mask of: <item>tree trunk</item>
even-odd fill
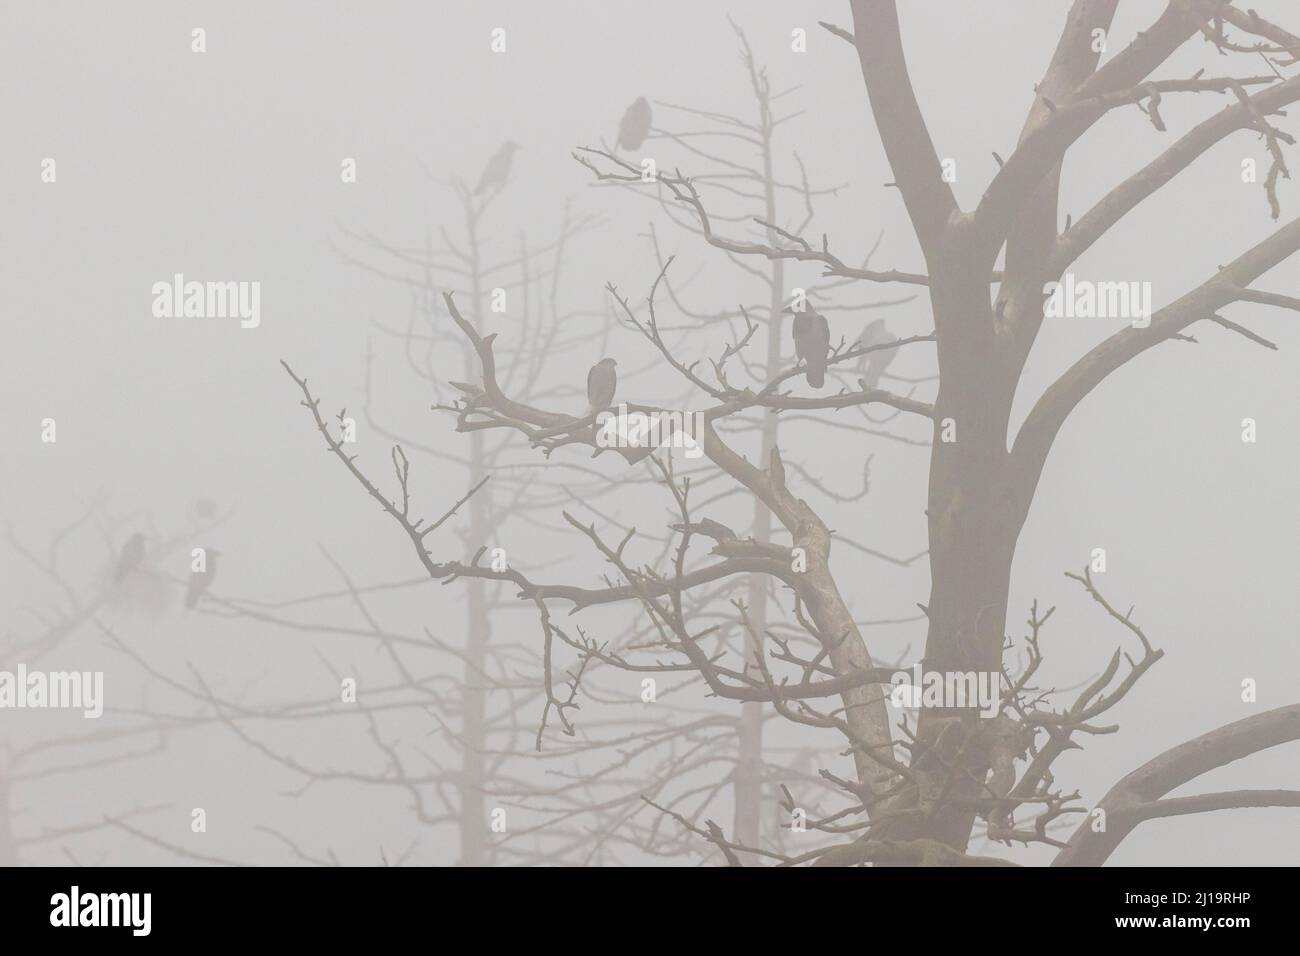
[[[931,588],[927,611],[929,622],[922,668],[928,672],[1000,672],[1005,637],[1011,565],[1032,492],[1013,474],[1006,438],[1018,369],[990,306],[987,280],[975,272],[937,283],[932,291],[937,327],[945,329],[939,352],[941,384],[936,401],[935,441],[931,457],[927,509]],[[890,830],[903,839],[931,838],[962,852],[967,846],[976,815],[953,804],[982,795],[982,784],[989,769],[987,728],[975,711],[929,708],[921,710],[911,765],[925,781],[920,792],[906,793],[902,805],[923,807],[945,787],[944,809]],[[965,258],[958,250],[952,259],[952,271],[960,272]],[[959,768],[955,781],[951,779],[950,767]]]
[[[763,705],[759,702],[745,702],[741,708],[737,761],[733,788],[734,800],[734,842],[747,846],[758,846],[761,836],[761,819],[764,800],[763,785],[764,762],[762,753]],[[775,259],[770,267],[766,369],[769,380],[779,372],[781,365],[782,309],[784,305],[784,262]],[[767,575],[753,574],[747,582],[749,612],[754,636],[746,635],[746,667],[756,666],[763,654],[763,640],[768,618]],[[770,223],[776,220],[776,203],[770,143],[770,129],[765,129],[763,155],[765,179],[765,220]],[[769,461],[773,450],[777,445],[779,421],[775,411],[767,409],[764,413],[759,461]],[[755,497],[751,535],[759,543],[769,543],[771,536],[771,511],[763,501]],[[776,234],[768,228],[768,242],[776,241]],[[762,114],[768,115],[764,101]]]
[[[460,863],[465,866],[482,866],[488,864],[487,828],[488,824],[485,802],[486,704],[487,687],[486,662],[490,631],[486,582],[474,578],[468,585],[467,634],[461,692],[463,750],[460,789]],[[478,493],[471,501],[470,554],[481,546],[487,519],[487,497]],[[481,434],[472,435],[471,487],[483,478],[483,451]]]
[[[468,582],[467,631],[461,684],[462,736],[462,760],[459,793],[460,864],[464,866],[489,865],[488,824],[485,801],[485,758],[487,747],[486,707],[487,685],[486,662],[490,631],[490,619],[485,580],[474,578]],[[467,213],[472,279],[472,321],[482,334],[481,303],[482,295],[476,213],[471,209]],[[484,489],[470,500],[470,527],[467,552],[472,555],[483,545],[489,520],[490,490]],[[486,475],[484,437],[480,431],[471,434],[470,463],[472,488]],[[474,355],[466,359],[467,376],[473,375]]]

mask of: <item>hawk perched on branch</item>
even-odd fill
[[[192,572],[187,588],[184,604],[187,609],[195,607],[200,597],[209,587],[216,570],[216,558],[221,553],[213,549],[207,549],[205,557],[205,570],[201,572]]]
[[[882,376],[897,354],[898,349],[886,349],[870,352],[860,357],[858,370],[862,375],[864,385],[869,388],[876,388]],[[897,337],[888,332],[883,318],[879,318],[870,323],[866,328],[859,342],[860,346],[866,347],[884,345],[897,341]]]
[[[797,311],[790,307],[782,311],[794,316],[792,331],[793,335],[796,357],[804,362],[806,369],[806,381],[812,388],[822,388],[825,383],[825,374],[830,343],[830,331],[827,319],[806,303],[804,308]]]
[[[652,111],[649,103],[645,97],[638,97],[625,112],[620,123],[617,144],[620,149],[631,150],[639,149],[648,135],[652,121]]]
[[[607,409],[611,404],[615,393],[617,381],[616,362],[613,358],[603,358],[589,370],[587,381],[587,394],[592,414]]]
[[[119,584],[134,570],[142,563],[146,550],[145,535],[138,533],[133,533],[123,547],[116,565],[114,573],[114,582]]]
[[[510,173],[515,151],[519,149],[520,145],[512,140],[507,140],[493,155],[486,164],[478,184],[474,191],[477,196],[492,187],[497,187],[504,184]]]

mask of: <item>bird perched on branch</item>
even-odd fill
[[[617,145],[620,149],[635,150],[640,148],[650,131],[652,120],[652,110],[646,97],[638,97],[625,112],[620,123],[617,141]]]
[[[587,381],[587,394],[591,413],[597,413],[610,407],[615,393],[617,381],[616,362],[613,358],[603,358],[589,370]]]
[[[488,161],[484,169],[478,184],[474,192],[478,195],[493,187],[498,187],[504,184],[508,178],[511,171],[515,151],[519,149],[520,145],[512,140],[507,140],[493,155]]]
[[[193,571],[188,584],[184,604],[187,609],[195,607],[201,595],[208,590],[216,570],[216,558],[221,553],[213,549],[208,549],[205,556],[204,571]]]
[[[860,356],[858,370],[862,376],[864,386],[868,388],[876,388],[882,376],[896,355],[898,350],[894,348],[882,348]],[[859,342],[860,346],[866,347],[886,345],[897,341],[897,337],[888,332],[884,318],[879,318],[870,323],[866,328]]]
[[[146,550],[146,536],[140,533],[133,533],[125,543],[119,556],[114,572],[114,582],[118,584],[122,583],[126,576],[139,567],[143,560]]]
[[[792,332],[794,340],[796,357],[804,362],[806,369],[805,375],[807,383],[814,388],[822,388],[825,383],[825,374],[830,343],[830,331],[827,319],[806,303],[802,309],[787,308],[782,311],[794,316]]]

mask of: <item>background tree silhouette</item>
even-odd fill
[[[96,865],[112,858],[105,846],[124,839],[140,852],[159,851],[164,862],[187,860],[225,861],[198,854],[170,834],[189,830],[191,810],[178,787],[139,788],[128,782],[172,758],[195,732],[213,724],[207,709],[171,698],[140,655],[136,624],[158,618],[178,608],[185,589],[190,547],[214,532],[228,518],[203,503],[180,530],[160,528],[150,515],[116,510],[105,493],[50,534],[40,547],[29,544],[10,523],[5,527],[6,558],[13,562],[4,576],[14,587],[15,603],[6,609],[7,627],[0,639],[0,670],[15,683],[17,693],[26,695],[17,674],[99,671],[103,679],[98,718],[86,720],[80,712],[5,710],[0,745],[0,865]],[[149,543],[129,573],[118,573],[122,545],[143,528],[149,532]],[[98,796],[97,801],[49,799],[69,785]],[[118,788],[94,786],[104,772],[122,776]]]
[[[661,124],[651,137],[664,141],[653,145],[654,158],[668,168],[687,166],[693,170],[692,182],[728,207],[711,211],[713,220],[738,224],[770,244],[779,241],[781,226],[799,233],[813,221],[818,204],[834,201],[841,187],[813,184],[790,123],[806,112],[790,101],[799,88],[775,89],[767,69],[757,62],[743,28],[727,18],[738,40],[741,77],[753,102],[751,112],[740,114],[707,107],[655,102]],[[761,354],[740,353],[745,374],[760,384],[777,375],[790,361],[791,345],[782,311],[791,297],[785,259],[774,257],[757,268],[724,252],[730,271],[720,278],[703,267],[678,287],[666,274],[662,290],[683,323],[676,341],[686,346],[692,338],[725,324],[739,340],[759,324],[766,331]],[[799,774],[786,759],[763,755],[763,724],[774,715],[756,700],[741,703],[737,733],[724,739],[736,746],[732,785],[733,838],[745,846],[765,842],[781,841],[783,819],[775,800],[766,798],[780,784],[792,785]],[[803,421],[810,430],[864,429],[881,438],[906,444],[914,441],[887,428],[896,411],[878,417],[865,408],[853,409],[851,423],[786,413],[770,408],[729,422],[730,433],[759,435],[758,458],[765,461],[777,445],[782,421]],[[913,292],[871,301],[839,302],[832,297],[852,281],[835,278],[804,290],[811,304],[830,315],[854,317],[912,300]],[[724,601],[743,593],[752,633],[763,633],[768,625],[771,579],[758,572],[722,589],[717,597]],[[698,223],[666,190],[645,191],[640,184],[621,184],[652,201],[664,218],[688,235],[699,235]],[[739,496],[749,497],[753,514],[748,536],[759,543],[771,542],[773,516],[764,501],[736,485],[718,494],[715,503]],[[848,503],[867,495],[872,454],[866,453],[860,491],[836,492],[796,461],[786,461],[804,481],[832,500]],[[901,558],[867,547],[850,537],[840,536],[843,544],[872,558],[907,567],[925,554]],[[751,630],[735,625],[729,630],[745,644],[748,666],[756,667],[761,648],[749,638]],[[645,235],[660,269],[666,268],[664,244],[652,219]],[[718,284],[728,296],[752,287],[738,307],[719,305]],[[845,369],[835,378],[838,385],[849,382],[863,367]],[[797,641],[803,633],[797,627],[788,635]],[[891,358],[891,350],[873,354]]]

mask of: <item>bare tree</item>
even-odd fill
[[[99,718],[73,731],[42,710],[39,721],[22,720],[22,712],[6,712],[4,733],[0,735],[0,866],[58,861],[82,865],[112,859],[104,849],[104,835],[125,835],[129,841],[156,846],[174,859],[192,855],[177,843],[149,834],[147,820],[188,818],[173,798],[154,792],[148,801],[105,799],[103,806],[90,811],[43,798],[50,786],[88,781],[108,767],[119,773],[166,758],[176,738],[210,725],[210,718],[198,708],[186,708],[158,701],[151,675],[117,633],[125,622],[155,618],[179,602],[184,577],[167,573],[168,561],[226,519],[214,513],[195,518],[183,532],[161,533],[148,515],[114,513],[101,495],[79,515],[51,532],[43,548],[29,546],[11,524],[6,527],[6,543],[18,562],[36,573],[41,583],[21,589],[21,604],[6,608],[10,629],[0,636],[0,667],[15,682],[15,694],[26,694],[12,670],[24,673],[51,668],[54,674],[68,675],[59,662],[74,650],[82,660],[115,657],[125,665],[105,675]],[[150,530],[150,545],[128,569],[122,564],[121,546],[132,528]],[[54,682],[51,670],[42,673],[48,685]],[[17,595],[20,576],[11,575]],[[77,672],[81,687],[89,675]],[[38,724],[54,723],[52,729],[40,730]]]
[[[788,102],[798,88],[774,89],[768,70],[757,62],[745,32],[729,18],[739,43],[742,75],[754,104],[751,115],[656,101],[660,115],[667,117],[649,137],[665,141],[654,150],[656,162],[672,167],[674,155],[695,171],[691,182],[728,208],[710,207],[711,220],[749,226],[748,231],[769,244],[781,241],[782,234],[803,232],[814,221],[818,204],[834,200],[842,187],[813,185],[790,126],[805,112]],[[711,272],[698,273],[679,288],[667,273],[662,284],[667,300],[684,321],[674,346],[720,325],[732,329],[736,342],[763,329],[765,341],[760,355],[739,352],[740,373],[760,386],[786,367],[789,352],[783,313],[792,291],[784,257],[772,257],[758,268],[725,250],[718,253],[731,269],[725,289],[753,288],[752,297],[738,307],[717,309],[691,300],[692,288],[718,281]],[[732,775],[733,837],[741,845],[758,845],[765,806],[770,809],[764,841],[781,838],[776,803],[765,796],[780,782],[794,779],[794,769],[765,757],[763,745],[764,704],[755,700],[741,703]],[[756,572],[737,584],[743,591],[750,627],[733,627],[746,646],[747,666],[757,668],[762,649],[750,636],[767,630],[772,593],[770,577]],[[833,294],[854,280],[832,279],[802,291],[823,313],[850,316],[910,301],[915,293],[866,302],[838,302]],[[729,421],[725,434],[757,434],[759,460],[767,460],[777,446],[782,418],[775,407]],[[643,191],[638,183],[616,183],[652,200],[673,226],[690,235],[702,234],[697,219],[665,190]],[[750,496],[743,486],[735,485],[711,499],[714,505],[738,495],[748,497],[753,514],[748,536],[763,545],[772,541],[772,512],[761,498]],[[844,504],[867,495],[872,454],[866,453],[861,490],[837,495],[797,462],[786,460],[814,490]],[[866,407],[851,409],[854,425],[835,425],[864,429],[884,438],[908,442],[887,429],[897,410],[879,417]],[[870,557],[904,566],[923,558],[925,553],[898,559],[842,537],[847,547],[859,548]],[[662,241],[653,221],[646,235],[660,269],[668,267]],[[854,367],[831,371],[840,385],[853,381]],[[731,599],[741,591],[731,585],[720,589],[719,600]],[[811,430],[827,425],[827,420],[809,416],[804,423]],[[867,355],[861,356],[856,371],[862,374]]]
[[[826,25],[858,53],[872,114],[926,263],[924,272],[883,271],[847,264],[823,236],[818,242],[772,223],[764,240],[727,235],[690,175],[662,172],[649,178],[690,214],[706,242],[735,256],[819,263],[827,277],[922,287],[931,299],[935,332],[883,346],[836,346],[828,359],[832,369],[877,349],[936,344],[939,384],[932,402],[867,384],[827,397],[805,397],[786,389],[800,369],[787,368],[756,389],[734,385],[727,364],[752,343],[753,331],[732,340],[706,377],[694,356],[676,356],[661,333],[655,298],[666,272],[661,268],[642,313],[616,294],[625,318],[675,372],[713,403],[705,412],[704,452],[710,461],[770,509],[790,538],[788,547],[742,537],[720,522],[691,514],[690,488],[660,462],[679,517],[677,552],[667,568],[640,566],[628,555],[633,536],[608,542],[591,526],[570,522],[622,581],[603,589],[535,582],[522,575],[447,562],[445,576],[509,580],[542,609],[543,628],[585,656],[634,667],[556,629],[545,608],[556,601],[584,608],[616,602],[636,603],[660,628],[661,644],[702,675],[713,694],[738,701],[764,701],[795,722],[838,729],[854,759],[855,775],[843,788],[857,800],[838,846],[783,861],[988,863],[966,852],[978,819],[1002,842],[1060,845],[1051,828],[1081,810],[1077,794],[1056,788],[1051,764],[1078,736],[1114,730],[1095,722],[1161,657],[1129,615],[1115,610],[1085,572],[1078,580],[1137,643],[1137,657],[1120,653],[1062,709],[1032,683],[1041,658],[1038,632],[1051,613],[1031,613],[1024,666],[1013,668],[1007,657],[1007,608],[1012,558],[1051,446],[1068,415],[1110,374],[1164,341],[1185,341],[1194,322],[1210,321],[1269,347],[1273,344],[1218,311],[1239,303],[1298,309],[1296,297],[1255,288],[1254,282],[1300,248],[1300,220],[1291,221],[1151,316],[1095,346],[1045,390],[1017,432],[1010,434],[1011,406],[1029,353],[1043,326],[1045,297],[1079,255],[1208,149],[1238,130],[1259,134],[1273,163],[1263,187],[1275,219],[1281,215],[1276,182],[1287,173],[1282,148],[1291,138],[1271,120],[1300,95],[1300,78],[1285,79],[1278,68],[1294,64],[1300,41],[1279,27],[1221,0],[1176,0],[1126,48],[1101,65],[1093,31],[1109,31],[1116,0],[1076,0],[1013,151],[1003,160],[974,211],[959,209],[911,88],[893,0],[852,0],[853,30]],[[959,708],[921,709],[916,724],[894,731],[881,685],[890,675],[877,665],[830,569],[831,532],[824,519],[797,494],[777,447],[756,466],[720,437],[719,425],[747,410],[821,412],[882,405],[927,423],[933,434],[927,508],[931,581],[924,662],[936,672],[994,672],[1003,676],[1000,719],[986,722]],[[1205,93],[1230,96],[1232,104],[1194,128],[1060,231],[1057,192],[1066,152],[1109,112],[1136,106],[1163,131],[1162,98]],[[800,679],[774,675],[760,656],[758,672],[724,663],[700,648],[706,633],[683,614],[682,595],[727,576],[765,573],[794,591],[796,612],[821,649],[802,659],[780,643],[765,656],[795,667]],[[448,308],[481,360],[481,381],[464,388],[460,429],[509,428],[549,447],[593,441],[587,423],[514,397],[496,377],[496,337],[482,334],[447,297]],[[1225,54],[1262,54],[1271,67],[1268,75],[1151,79],[1161,63],[1200,34]],[[1224,729],[1193,748],[1201,771],[1234,760],[1253,733],[1264,747],[1296,736],[1287,710]],[[644,167],[606,149],[583,149],[576,155],[601,183],[642,184]],[[1141,774],[1109,799],[1153,801],[1189,769]],[[1218,795],[1163,809],[1169,812],[1292,801],[1290,794]],[[735,863],[738,850],[763,852],[728,838],[713,824],[698,831]],[[688,567],[690,545],[701,538],[712,542],[713,561]],[[1076,850],[1063,850],[1062,862],[1102,858]],[[1148,807],[1128,813],[1133,824],[1162,810]],[[806,569],[791,571],[792,548],[807,560]],[[815,700],[835,700],[831,710],[814,709]],[[1081,831],[1073,845],[1098,844]],[[1177,750],[1156,763],[1180,763]]]
[[[639,809],[642,787],[626,788],[615,797],[591,795],[603,775],[542,785],[516,769],[531,762],[557,763],[661,736],[665,731],[643,721],[616,723],[608,738],[577,738],[569,716],[579,674],[555,678],[536,647],[516,637],[517,602],[504,600],[502,585],[479,579],[468,589],[464,641],[443,638],[441,622],[412,635],[378,623],[387,614],[376,604],[385,593],[420,585],[421,579],[361,585],[333,558],[344,588],[270,602],[226,596],[216,601],[217,612],[306,633],[345,633],[377,641],[391,667],[376,687],[373,677],[362,695],[346,710],[282,701],[240,706],[207,688],[190,686],[191,693],[216,711],[235,734],[302,780],[298,799],[312,786],[331,781],[367,784],[408,793],[415,819],[425,827],[452,827],[459,835],[461,865],[565,861],[600,853],[613,826],[598,827],[597,836],[564,825],[579,814],[614,815],[630,804]],[[521,337],[501,366],[512,386],[541,400],[571,402],[582,397],[568,382],[541,382],[545,361],[608,336],[611,313],[586,314],[564,301],[562,281],[570,246],[593,226],[591,218],[575,217],[567,206],[554,238],[538,245],[519,235],[515,247],[487,235],[489,223],[509,220],[507,181],[480,192],[454,177],[434,182],[455,196],[464,222],[463,233],[444,228],[415,248],[346,229],[340,255],[351,265],[408,288],[412,305],[406,326],[376,323],[379,335],[400,345],[408,369],[436,409],[454,412],[445,379],[471,375],[478,360],[448,318],[439,289],[463,286],[480,326],[490,310],[508,316]],[[345,408],[333,417],[320,411],[320,400],[286,362],[286,366],[327,447],[417,545],[417,559],[430,571],[426,537],[464,507],[469,527],[447,526],[445,534],[460,533],[468,562],[520,566],[522,550],[508,545],[508,522],[522,527],[521,535],[547,526],[557,505],[595,510],[612,489],[585,467],[543,468],[489,432],[473,436],[467,453],[418,436],[381,410],[388,374],[374,374],[379,360],[372,349],[367,357],[363,413],[367,432],[390,441],[397,493],[384,492],[346,440],[350,421]],[[386,769],[313,765],[267,735],[277,720],[289,717],[363,725]],[[410,509],[423,495],[412,484],[450,471],[463,474],[471,492],[434,525],[422,525]],[[491,833],[489,811],[518,807],[524,800],[550,821]],[[337,863],[332,850],[305,846],[302,836],[275,829],[269,831],[299,860]],[[426,742],[412,749],[411,740],[433,732],[458,756],[460,767],[445,766]],[[359,627],[339,627],[338,608],[347,605],[362,617]],[[465,351],[463,373],[446,358]],[[446,673],[448,662],[461,668],[458,679]],[[336,680],[344,671],[326,662]],[[600,686],[587,674],[589,692]]]

